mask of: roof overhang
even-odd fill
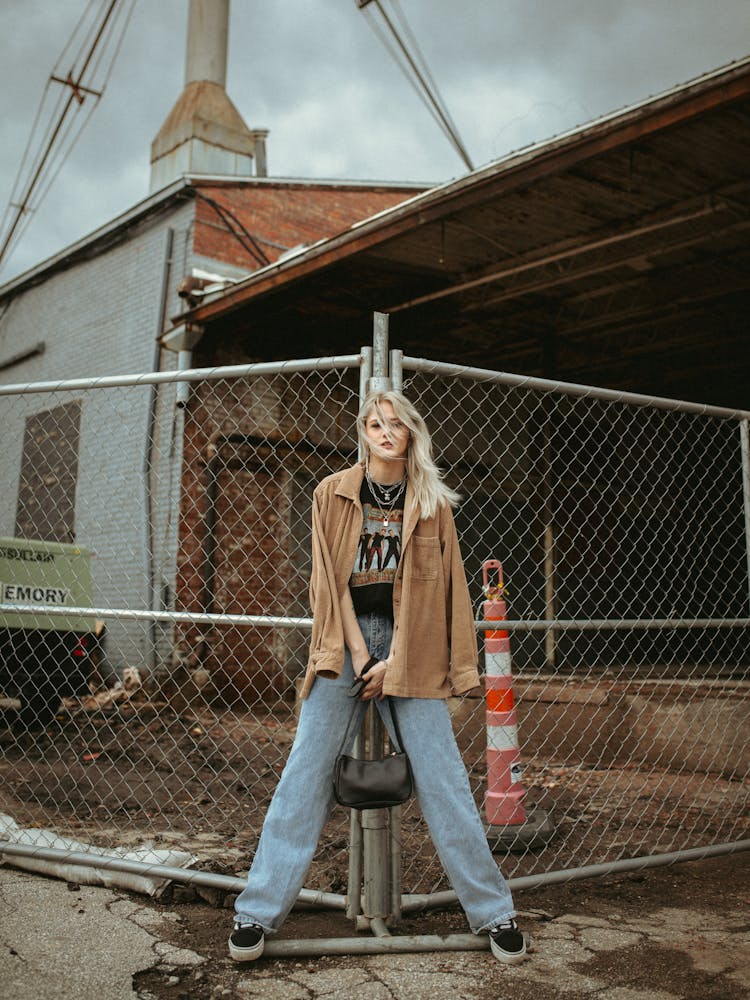
[[[617,148],[626,146],[709,112],[750,97],[750,62],[749,58],[705,75],[690,83],[542,143],[536,144],[445,184],[433,187],[377,215],[364,220],[335,238],[319,241],[297,257],[263,268],[212,301],[197,308],[190,317],[200,322],[207,322],[284,285],[323,269],[348,256],[353,256],[431,223],[470,209],[548,176],[559,174],[570,167]]]
[[[50,275],[79,261],[96,255],[106,247],[122,241],[132,229],[173,208],[177,203],[193,197],[194,191],[202,186],[243,188],[264,187],[358,190],[363,188],[402,191],[407,194],[414,190],[423,190],[426,185],[413,182],[387,181],[354,181],[324,178],[266,177],[238,177],[229,175],[189,173],[182,176],[139,202],[75,242],[0,286],[0,299],[16,293],[47,279]]]
[[[738,317],[747,311],[750,253],[750,58],[539,145],[532,146],[460,178],[420,194],[294,256],[264,268],[193,310],[187,318],[206,327],[208,345],[239,335],[243,354],[265,357],[298,349],[315,337],[316,353],[329,354],[351,346],[353,332],[365,331],[373,310],[391,313],[400,346],[446,359],[497,365],[530,372],[622,381],[612,366],[599,370],[594,363],[613,354],[612,336],[617,336],[617,364],[686,348],[694,374],[704,367],[696,341],[720,337],[728,349],[742,339]],[[705,317],[714,311],[717,329],[708,329]]]

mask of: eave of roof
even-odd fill
[[[743,60],[719,68],[661,94],[538,144],[522,149],[460,178],[432,188],[355,224],[342,234],[316,243],[293,257],[258,270],[247,278],[180,317],[196,324],[209,323],[255,300],[410,230],[562,169],[589,157],[626,144],[750,95],[750,56]]]
[[[52,273],[69,266],[77,260],[92,255],[102,245],[109,245],[121,238],[130,229],[150,217],[166,210],[177,201],[191,197],[191,191],[202,186],[251,187],[271,187],[354,190],[370,189],[385,191],[423,191],[427,184],[410,181],[381,181],[272,177],[236,177],[224,175],[185,174],[169,185],[138,202],[130,208],[75,242],[0,286],[0,300],[45,280]]]
[[[124,231],[139,223],[144,219],[163,210],[189,187],[189,181],[185,176],[167,187],[149,196],[95,230],[40,263],[18,275],[0,287],[0,299],[16,293],[27,287],[43,281],[49,274],[67,266],[79,257],[89,255],[98,244],[111,241],[119,232]]]

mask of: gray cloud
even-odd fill
[[[530,142],[543,139],[599,115],[640,100],[746,54],[750,44],[750,6],[746,0],[630,0],[463,0],[400,0],[475,163],[482,164]],[[269,170],[274,175],[376,179],[443,180],[463,173],[464,167],[351,0],[233,0],[227,90],[250,126],[269,128]],[[187,0],[139,0],[104,100],[0,277],[4,281],[75,240],[148,195],[149,145],[180,92],[183,82]],[[4,140],[0,148],[0,197],[4,209],[46,78],[83,9],[85,0],[3,0],[0,72]]]

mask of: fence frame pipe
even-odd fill
[[[313,619],[300,617],[193,612],[179,612],[142,609],[123,609],[96,607],[40,605],[20,605],[0,603],[0,614],[60,616],[76,616],[120,620],[145,621],[158,621],[187,624],[219,625],[311,630]],[[505,620],[502,629],[516,631],[542,631],[552,628],[568,631],[628,630],[635,629],[658,630],[689,629],[750,628],[750,617],[744,618],[690,619],[555,619]],[[474,621],[475,629],[479,632],[495,629],[497,622],[482,619]]]
[[[361,353],[354,355],[343,355],[293,361],[251,363],[242,365],[127,374],[112,376],[86,377],[70,379],[0,385],[0,396],[6,396],[74,391],[84,391],[120,387],[261,377],[275,375],[360,368],[363,358]]]
[[[665,397],[659,397],[580,384],[503,372],[424,359],[404,356],[402,362],[402,370],[455,378],[476,382],[500,385],[548,393],[553,393],[665,410],[715,417],[730,420],[750,420],[750,410],[739,410]]]
[[[457,950],[485,950],[489,948],[488,937],[469,934],[440,937],[435,935],[413,936],[389,935],[378,921],[373,937],[269,942],[264,953],[269,957],[319,956],[342,954],[373,954]],[[230,892],[239,892],[245,887],[245,880],[187,868],[179,868],[110,856],[94,855],[51,848],[0,842],[0,857],[23,857],[166,879],[186,885],[198,885],[216,888]],[[514,892],[630,871],[637,871],[728,855],[750,850],[750,839],[616,861],[510,879],[508,883]],[[402,909],[404,913],[412,913],[435,906],[451,905],[458,900],[454,891],[403,896]],[[324,907],[342,910],[346,908],[346,898],[338,895],[302,889],[296,904],[307,908]]]

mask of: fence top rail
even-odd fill
[[[4,614],[141,621],[158,621],[179,623],[219,625],[246,625],[258,627],[299,628],[311,630],[312,618],[297,616],[156,610],[34,604],[20,604],[0,603],[0,616]],[[691,618],[587,619],[562,619],[474,620],[476,631],[544,631],[550,629],[566,631],[624,630],[633,629],[660,630],[726,628],[750,628],[750,617],[719,617],[715,618]]]
[[[361,367],[362,352],[358,354],[273,362],[262,362],[240,365],[87,377],[0,385],[0,396],[69,391],[85,391],[95,389],[241,378]],[[658,397],[586,385],[404,356],[402,362],[403,370],[450,376],[473,381],[480,381],[526,389],[595,399],[735,420],[750,420],[750,410],[738,410],[664,397]]]
[[[37,392],[75,391],[130,386],[226,379],[245,377],[249,378],[280,374],[352,368],[360,367],[362,355],[358,354],[286,361],[253,363],[241,365],[126,374],[110,376],[86,377],[71,379],[0,385],[0,396],[15,395]]]
[[[479,381],[550,393],[555,393],[667,410],[734,420],[750,420],[750,410],[738,410],[664,397],[659,397],[580,384],[523,375],[404,356],[402,360],[403,370],[439,375],[445,375],[473,381]]]

